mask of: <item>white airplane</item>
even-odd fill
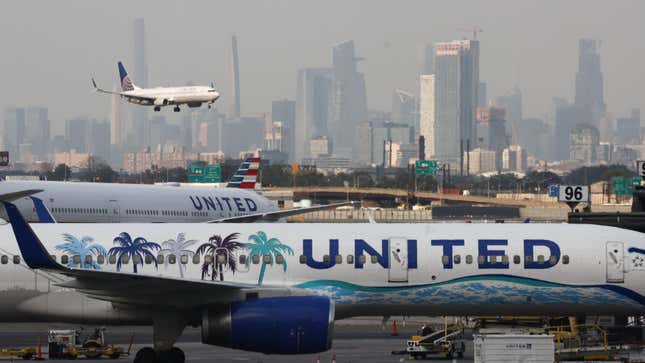
[[[287,216],[307,213],[317,210],[336,208],[347,203],[280,210],[275,203],[253,191],[259,170],[260,158],[252,157],[245,159],[225,188],[184,187],[107,183],[91,183],[36,181],[8,181],[0,182],[0,194],[11,194],[27,189],[43,191],[30,195],[17,194],[12,201],[29,222],[94,223],[172,222],[176,223],[205,222],[224,222],[276,221]],[[0,206],[0,218],[6,219],[6,214]]]
[[[203,343],[271,354],[299,354],[325,351],[331,348],[334,319],[371,315],[555,315],[645,315],[645,236],[638,232],[603,226],[555,224],[123,224],[28,224],[13,204],[4,202],[16,242],[12,241],[8,226],[4,226],[7,237],[0,242],[0,280],[18,279],[12,264],[23,260],[34,271],[60,279],[37,292],[33,276],[10,286],[27,297],[11,299],[12,305],[0,310],[0,318],[8,320],[45,320],[88,323],[153,324],[154,333],[153,345],[137,352],[134,363],[184,362],[184,353],[173,345],[186,325],[201,326]]]
[[[99,88],[92,77],[92,83],[97,92],[119,95],[127,101],[134,104],[150,106],[154,106],[154,111],[160,111],[162,106],[167,106],[174,105],[174,111],[179,113],[181,104],[185,104],[192,108],[200,107],[203,103],[207,103],[209,108],[220,96],[211,83],[211,87],[205,86],[165,87],[145,88],[140,88],[135,85],[126,71],[122,63],[118,61],[118,66],[122,92],[114,92]]]

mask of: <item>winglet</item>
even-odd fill
[[[20,213],[18,209],[13,203],[2,201],[5,208],[17,242],[25,263],[32,269],[65,270],[62,266],[56,263],[47,251],[39,239]]]

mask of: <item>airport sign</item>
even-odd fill
[[[415,174],[418,175],[436,175],[438,170],[438,164],[436,160],[417,160],[415,163]]]
[[[188,182],[195,183],[217,183],[221,182],[221,169],[220,165],[210,165],[190,164],[188,171]]]
[[[558,191],[558,202],[576,203],[585,202],[589,202],[590,196],[589,186],[585,185],[560,185]]]
[[[641,177],[626,178],[621,176],[617,176],[612,178],[612,190],[614,194],[619,195],[632,195],[634,191],[634,185],[640,185],[641,181]]]

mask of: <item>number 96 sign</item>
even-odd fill
[[[558,202],[589,202],[589,186],[584,185],[560,185],[558,192]]]

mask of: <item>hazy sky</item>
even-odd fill
[[[573,99],[578,37],[591,37],[603,40],[601,54],[605,85],[605,98],[609,111],[616,116],[626,115],[633,106],[645,109],[645,0],[474,0],[468,1],[392,0],[194,1],[60,1],[4,0],[0,18],[0,107],[38,105],[49,107],[54,132],[61,132],[64,119],[82,115],[106,119],[111,97],[91,93],[90,77],[94,76],[103,87],[110,88],[117,79],[116,61],[121,60],[133,71],[133,19],[144,16],[147,28],[149,76],[151,85],[180,85],[190,81],[207,84],[214,80],[223,95],[219,102],[220,111],[228,111],[230,102],[230,35],[238,35],[241,76],[242,111],[246,114],[270,112],[271,100],[285,97],[294,98],[297,68],[330,65],[332,44],[353,38],[359,55],[365,58],[360,67],[366,78],[369,109],[389,110],[393,88],[415,91],[421,49],[428,43],[461,38],[467,34],[457,29],[481,26],[481,80],[488,82],[489,99],[508,92],[516,82],[524,93],[524,115],[541,117],[548,113],[553,96]],[[172,109],[163,112],[171,116]]]

